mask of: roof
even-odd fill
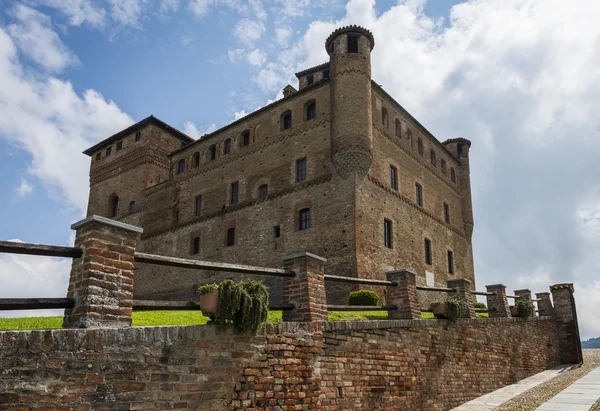
[[[118,140],[150,124],[155,125],[173,134],[183,142],[188,144],[194,142],[195,140],[182,132],[170,126],[152,115],[144,119],[113,135],[89,148],[82,153],[90,156],[98,149],[116,140]]]
[[[365,36],[370,40],[371,46],[371,50],[373,49],[375,44],[373,35],[369,30],[357,25],[348,25],[350,26],[345,26],[337,29],[332,33],[330,35],[327,39],[325,45],[326,50],[330,51],[330,45],[334,38],[342,34],[349,33],[359,33]]]
[[[471,145],[471,141],[465,138],[459,137],[460,138],[456,138],[448,139],[441,144],[456,143],[462,143],[467,144],[470,149]]]
[[[326,62],[326,63],[321,64],[304,70],[299,72],[295,73],[296,77],[299,79],[303,76],[312,72],[320,71],[329,68],[330,64],[330,62]]]

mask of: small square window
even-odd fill
[[[233,246],[235,243],[235,228],[228,228],[226,234],[226,245],[229,246]]]
[[[135,140],[136,142],[140,141],[141,137],[141,132],[139,131],[135,133]]]
[[[274,236],[275,238],[279,238],[281,235],[281,228],[278,224],[277,226],[274,226]]]
[[[448,271],[450,274],[454,274],[454,267],[453,252],[449,250],[447,252],[448,267]]]
[[[296,161],[296,181],[299,182],[306,180],[306,158],[303,158]]]
[[[192,254],[199,254],[200,246],[200,238],[198,237],[194,237],[192,243]]]
[[[312,85],[314,82],[314,74],[313,76],[312,74],[307,76],[307,86]]]
[[[106,157],[110,156],[112,151],[112,147],[108,147],[106,150]]]
[[[96,155],[96,161],[99,161],[101,158],[101,152],[98,152]]]
[[[384,220],[384,244],[386,248],[393,248],[393,236],[392,221],[385,219]]]
[[[306,209],[301,209],[299,212],[299,228],[300,230],[304,230],[310,228],[311,221],[310,209],[308,208],[304,208]]]
[[[358,36],[348,35],[347,39],[348,53],[358,53]]]
[[[432,265],[432,255],[431,242],[429,239],[425,239],[424,241],[425,253],[425,263],[429,265]]]
[[[116,151],[118,152],[122,150],[122,145],[123,145],[122,141],[121,141],[117,143],[116,147]]]

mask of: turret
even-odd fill
[[[371,63],[370,56],[375,43],[371,32],[355,25],[336,29],[326,40],[326,49],[330,57],[331,126],[330,130],[332,161],[335,169],[342,178],[346,179],[354,173],[361,179],[365,177],[371,165],[372,155]]]
[[[455,138],[444,141],[443,145],[458,159],[460,163],[458,175],[458,180],[460,191],[462,215],[465,232],[468,238],[471,239],[474,225],[470,179],[469,152],[471,144],[470,140],[463,138]]]

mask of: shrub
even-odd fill
[[[239,334],[247,332],[251,332],[255,334],[260,327],[267,319],[268,313],[269,297],[267,289],[262,282],[253,280],[236,282],[229,280],[225,280],[220,284],[216,315],[215,316],[216,323],[221,326],[233,323],[235,332]]]
[[[453,323],[454,322],[465,314],[468,308],[465,300],[460,298],[456,296],[450,296],[446,298],[447,310],[447,314],[449,322]]]
[[[206,294],[214,290],[218,289],[218,285],[215,283],[211,284],[206,284],[198,288],[197,291],[200,295]]]
[[[368,290],[357,290],[359,291],[354,291],[350,293],[349,298],[349,305],[362,306],[375,306],[379,305],[379,297],[374,291]]]
[[[473,303],[474,307],[474,308],[481,309],[485,309],[487,308],[485,304],[481,302],[477,302],[477,301]]]
[[[534,314],[535,310],[534,306],[532,302],[526,299],[517,299],[515,303],[516,307],[517,307],[518,315],[523,318],[526,319]]]

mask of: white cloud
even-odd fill
[[[140,17],[142,14],[143,8],[147,0],[108,0],[111,6],[111,16],[114,21],[121,25],[125,26],[138,27]]]
[[[160,3],[160,7],[159,11],[164,14],[166,13],[173,12],[177,11],[179,7],[179,0],[161,0]]]
[[[265,62],[267,58],[266,54],[261,50],[259,49],[255,49],[247,55],[247,60],[250,65],[257,66],[262,66]]]
[[[33,191],[33,186],[23,178],[22,178],[20,183],[19,186],[15,187],[15,192],[18,198],[22,198],[32,193]]]
[[[253,20],[246,18],[239,21],[236,25],[234,29],[234,35],[240,42],[248,47],[252,47],[257,40],[260,39],[266,30],[265,25],[260,21]]]
[[[242,111],[235,112],[234,115],[234,121],[244,117],[249,114],[244,110],[240,110]]]
[[[238,49],[228,50],[228,57],[231,63],[237,63],[241,61],[244,57],[245,53],[245,50],[241,48],[236,48]]]
[[[89,25],[98,27],[104,25],[105,11],[103,8],[99,8],[97,4],[90,0],[71,0],[67,1],[61,0],[38,0],[36,3],[42,5],[56,9],[69,18],[69,24],[75,26],[79,26],[84,23],[88,23]]]
[[[51,21],[49,17],[35,10],[18,3],[10,13],[15,18],[18,23],[10,24],[7,28],[8,32],[19,48],[21,52],[43,68],[51,71],[58,72],[69,66],[79,62],[78,58],[65,46],[58,36],[53,30]]]
[[[215,0],[191,0],[188,5],[188,9],[197,17],[201,17],[205,15],[209,12],[211,7],[215,2]]]
[[[289,44],[290,38],[292,34],[292,29],[289,27],[277,27],[275,28],[276,36],[275,38],[280,47],[287,47]]]
[[[195,139],[199,139],[204,135],[212,132],[216,130],[216,124],[212,123],[203,129],[199,130],[194,123],[190,121],[186,121],[184,124],[183,132],[189,136]]]

